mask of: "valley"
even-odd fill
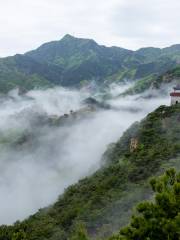
[[[94,40],[78,38],[67,35],[60,40],[44,44],[37,49],[26,53],[0,59],[0,174],[0,240],[60,240],[74,239],[75,233],[81,230],[90,239],[107,239],[113,235],[118,238],[118,231],[128,224],[134,208],[140,201],[153,199],[153,192],[149,184],[150,178],[161,174],[170,167],[174,167],[178,171],[180,167],[180,140],[179,123],[180,109],[178,103],[170,107],[170,94],[172,87],[180,83],[180,69],[179,71],[180,46],[176,45],[166,48],[144,48],[134,51],[116,47],[107,47],[97,44]]]

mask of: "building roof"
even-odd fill
[[[180,84],[179,84],[175,86],[174,89],[175,90],[180,90]]]
[[[170,96],[175,97],[180,97],[180,92],[172,92],[171,91]]]

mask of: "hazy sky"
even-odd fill
[[[43,43],[48,41],[61,39],[67,33],[79,37],[92,38],[99,43],[110,46],[115,45],[131,49],[136,49],[145,46],[157,46],[162,47],[174,44],[180,42],[179,14],[180,10],[180,0],[89,0],[0,0],[0,56],[12,55],[16,53],[22,53],[37,47]]]

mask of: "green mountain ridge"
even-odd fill
[[[143,92],[149,89],[160,89],[169,84],[173,85],[177,85],[180,84],[180,67],[178,66],[168,71],[161,75],[157,76],[156,76],[152,74],[137,81],[136,82],[133,87],[130,87],[127,91],[122,94],[124,95],[129,95],[138,94]]]
[[[92,239],[105,239],[120,228],[128,223],[131,210],[139,201],[151,198],[152,192],[148,185],[149,178],[155,175],[159,175],[162,171],[170,166],[180,169],[180,127],[179,123],[180,111],[180,106],[178,104],[170,107],[162,106],[150,114],[140,122],[134,123],[124,134],[117,143],[111,144],[104,155],[104,163],[100,170],[99,170],[91,176],[81,180],[76,184],[68,188],[63,195],[60,196],[56,203],[49,207],[41,210],[24,221],[15,223],[13,226],[0,226],[0,239],[13,240],[18,235],[22,239],[35,240],[42,239],[40,240],[70,239],[74,229],[80,223],[84,223]]]
[[[38,48],[23,55],[17,55],[5,58],[0,58],[0,92],[6,92],[16,87],[22,88],[25,90],[41,87],[45,87],[55,85],[59,85],[67,87],[79,87],[92,81],[94,81],[98,84],[109,84],[113,82],[119,82],[127,80],[133,81],[146,78],[152,76],[158,76],[167,71],[172,69],[178,65],[180,58],[180,45],[174,45],[168,48],[161,49],[157,48],[143,48],[136,51],[129,50],[118,47],[107,47],[97,44],[94,40],[88,39],[76,38],[70,35],[67,35],[60,40],[47,43],[44,44]]]

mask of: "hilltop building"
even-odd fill
[[[171,105],[177,104],[180,103],[180,85],[178,85],[172,89],[174,89],[174,91],[170,93],[171,99]]]

